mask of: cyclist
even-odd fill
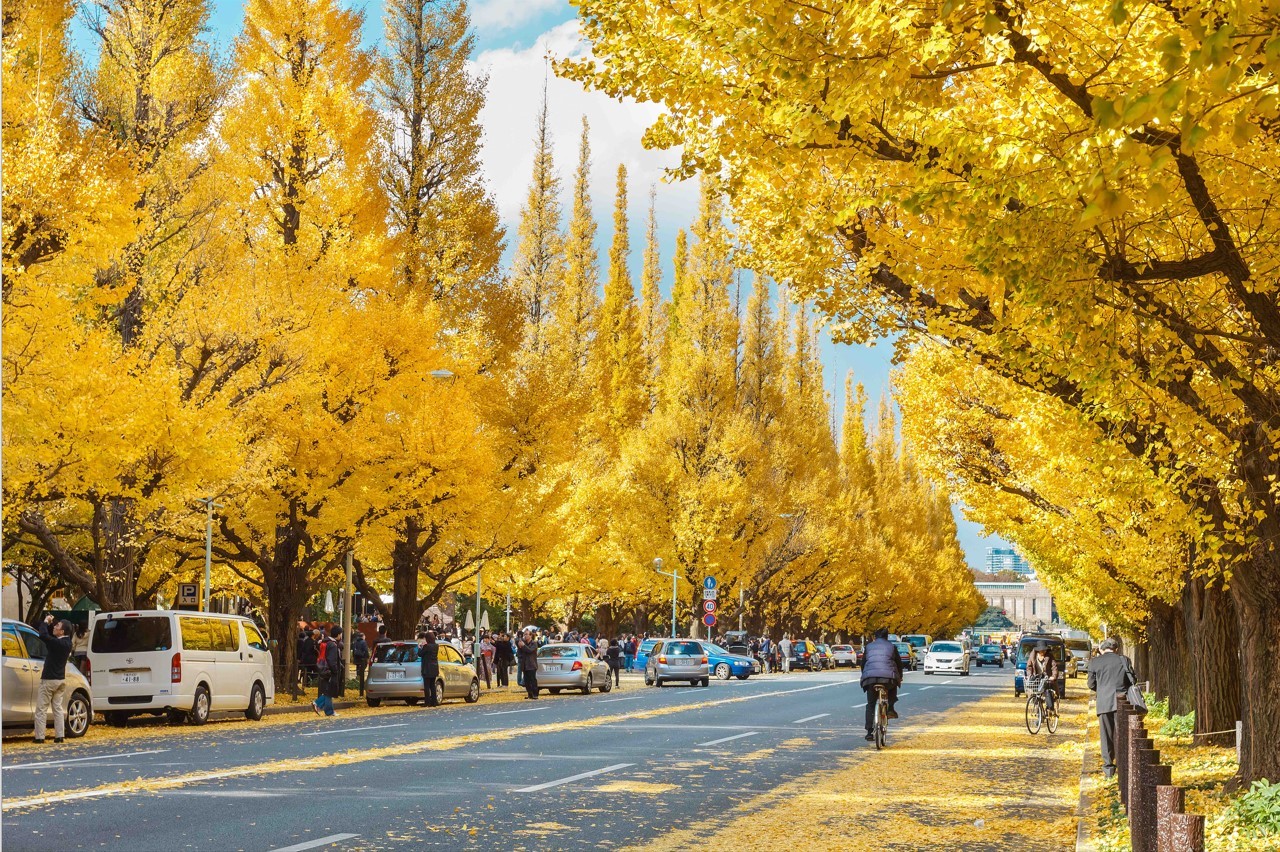
[[[875,631],[875,639],[865,647],[860,684],[867,696],[865,725],[867,730],[866,738],[869,742],[874,739],[874,721],[876,700],[874,690],[877,685],[886,687],[889,709],[888,718],[893,719],[899,717],[894,709],[897,697],[897,689],[903,678],[903,671],[897,647],[887,639],[889,632],[885,627]]]
[[[1044,694],[1047,709],[1054,712],[1056,699],[1056,686],[1059,669],[1059,664],[1055,657],[1050,653],[1048,644],[1044,642],[1038,642],[1034,647],[1032,655],[1028,658],[1026,673],[1027,679],[1045,678]]]

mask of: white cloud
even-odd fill
[[[552,9],[564,10],[567,0],[479,0],[471,6],[471,16],[473,25],[481,30],[495,30],[499,31],[514,29],[535,20]]]
[[[660,183],[664,169],[678,164],[678,151],[648,151],[640,144],[642,134],[662,110],[658,105],[615,100],[599,92],[585,91],[579,83],[550,75],[548,59],[588,56],[588,46],[581,38],[576,19],[547,30],[527,49],[500,48],[480,53],[475,63],[490,75],[487,103],[481,119],[485,129],[484,167],[512,244],[533,167],[533,140],[543,85],[547,81],[550,124],[554,143],[557,172],[561,177],[567,211],[577,159],[582,115],[588,117],[592,148],[591,195],[603,242],[608,240],[618,163],[626,164],[629,175],[629,201],[633,249],[642,249],[649,185],[658,181],[657,211],[660,225],[686,226],[696,210],[697,188],[693,180],[674,185]],[[664,255],[669,257],[670,249],[664,245]]]

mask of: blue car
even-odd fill
[[[751,674],[759,671],[759,663],[751,657],[731,653],[726,649],[712,642],[703,640],[700,643],[706,653],[712,674],[720,680],[727,680],[733,677],[743,680],[747,679]]]
[[[1027,665],[1027,660],[1037,643],[1044,642],[1049,646],[1050,653],[1057,659],[1060,669],[1057,682],[1052,685],[1059,698],[1065,697],[1065,672],[1067,653],[1065,643],[1061,637],[1047,634],[1031,635],[1023,635],[1017,643],[1015,657],[1014,694],[1016,698],[1026,693],[1025,676]]]
[[[634,668],[639,671],[644,671],[649,654],[655,644],[663,640],[655,638],[643,639],[637,650],[635,664]]]

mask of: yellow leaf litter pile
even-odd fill
[[[1077,701],[1063,705],[1067,715],[1056,735],[1029,735],[1024,725],[1024,704],[1003,694],[969,704],[949,714],[939,714],[920,733],[896,736],[891,727],[889,748],[877,753],[869,743],[837,761],[835,767],[790,783],[693,827],[673,832],[635,850],[792,850],[846,852],[906,850],[913,852],[1006,852],[1063,852],[1074,849],[1084,720]]]

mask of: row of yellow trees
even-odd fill
[[[273,635],[287,638],[306,604],[352,556],[357,585],[382,607],[394,634],[410,634],[423,608],[485,573],[485,589],[511,593],[523,612],[573,620],[590,611],[604,628],[663,607],[665,581],[648,567],[658,555],[681,574],[682,619],[693,620],[701,577],[717,574],[726,600],[742,590],[755,626],[857,631],[886,622],[901,630],[955,631],[981,609],[957,546],[948,501],[896,447],[888,408],[873,442],[862,428],[863,397],[851,390],[842,442],[836,442],[809,314],[774,308],[763,282],[744,295],[716,184],[710,182],[689,239],[681,234],[669,300],[664,300],[651,204],[639,300],[631,277],[626,172],[619,170],[613,241],[602,286],[587,178],[591,159],[586,125],[565,229],[545,106],[537,128],[535,169],[510,275],[499,269],[505,239],[478,165],[485,80],[467,69],[473,42],[461,0],[393,0],[387,4],[385,50],[375,55],[359,47],[361,16],[330,0],[250,0],[229,65],[200,37],[209,14],[206,0],[99,0],[86,10],[100,60],[89,68],[68,47],[69,0],[17,0],[4,11],[4,479],[6,557],[114,609],[144,605],[198,574],[205,528],[200,500],[215,498],[216,588],[264,605]],[[295,644],[282,642],[277,675],[289,683]]]
[[[685,0],[578,0],[580,16],[594,55],[563,70],[608,93],[666,104],[668,111],[647,134],[651,145],[683,145],[682,172],[724,175],[753,264],[815,302],[851,340],[899,330],[905,342],[932,341],[911,366],[909,430],[931,470],[956,484],[985,521],[1030,549],[1073,617],[1133,632],[1150,646],[1153,678],[1186,681],[1202,736],[1243,721],[1242,778],[1280,778],[1280,435],[1278,228],[1280,224],[1280,14],[1271,0],[986,0],[877,4],[822,0],[711,4]]]

